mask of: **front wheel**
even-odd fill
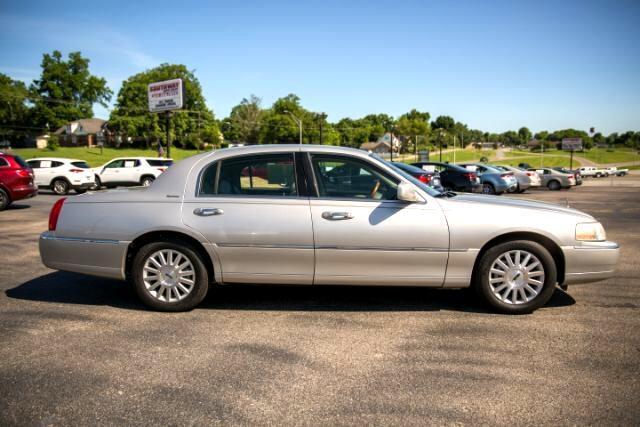
[[[499,244],[489,249],[482,255],[475,279],[476,290],[491,307],[500,312],[510,314],[524,314],[529,313],[544,305],[552,297],[557,279],[556,265],[549,251],[541,245],[531,241],[521,240]]]
[[[96,191],[101,189],[102,184],[100,178],[96,175],[94,178],[94,184],[88,188],[92,191]]]
[[[159,311],[185,311],[193,309],[205,298],[208,290],[208,273],[203,261],[196,251],[190,246],[180,242],[165,241],[147,244],[141,248],[135,256],[132,266],[131,274],[136,292],[144,304]]]

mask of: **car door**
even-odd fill
[[[141,161],[138,159],[124,159],[123,167],[120,171],[120,176],[121,182],[126,183],[132,184],[140,182]]]
[[[102,183],[111,183],[122,182],[120,176],[124,167],[124,159],[118,159],[110,162],[104,166],[100,174],[100,179]]]
[[[422,285],[441,286],[444,279],[448,256],[449,244],[448,227],[441,208],[433,198],[422,203],[409,203],[395,199],[400,179],[385,171],[371,161],[347,155],[312,153],[309,158],[309,168],[312,172],[318,197],[312,197],[310,201],[316,252],[314,284],[375,284]]]
[[[294,160],[294,153],[288,152],[237,156],[216,161],[203,168],[195,195],[185,195],[182,214],[184,223],[202,234],[212,245],[220,263],[224,282],[259,283],[312,284],[314,267],[313,235],[309,202],[301,182],[299,166]]]

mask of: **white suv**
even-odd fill
[[[47,188],[59,195],[67,195],[71,189],[78,193],[84,193],[94,185],[94,174],[89,166],[85,161],[76,159],[56,158],[35,158],[27,160],[28,165],[33,169],[35,184],[40,188]]]
[[[148,186],[164,171],[173,164],[173,160],[164,158],[138,157],[127,157],[125,158],[117,158],[112,160],[101,167],[93,168],[95,175],[95,187],[99,188],[102,186],[110,187],[123,186]]]

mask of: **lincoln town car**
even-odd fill
[[[612,276],[619,256],[618,244],[607,241],[602,225],[588,213],[554,204],[486,195],[437,191],[373,154],[354,149],[311,145],[258,145],[217,150],[190,157],[168,168],[148,187],[101,191],[58,200],[50,211],[49,230],[42,234],[39,241],[42,262],[50,268],[130,281],[141,301],[151,308],[167,312],[194,309],[210,291],[213,299],[217,288],[235,284],[346,285],[417,286],[441,288],[473,288],[489,307],[501,313],[528,313],[544,305],[558,287],[603,280]]]

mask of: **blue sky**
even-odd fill
[[[640,130],[640,1],[632,1],[384,1],[212,1],[194,2],[130,1],[126,2],[2,1],[0,5],[0,72],[29,82],[38,75],[42,53],[57,49],[66,54],[77,49],[91,59],[91,72],[106,78],[116,94],[124,78],[163,62],[182,63],[194,70],[202,85],[207,102],[219,118],[227,115],[233,105],[253,93],[261,97],[265,106],[287,93],[297,93],[307,109],[327,112],[330,120],[382,112],[397,116],[413,108],[429,111],[433,117],[444,113],[479,129],[498,132],[526,125],[533,130],[594,127],[603,132]],[[108,111],[98,106],[96,116],[107,118]]]

